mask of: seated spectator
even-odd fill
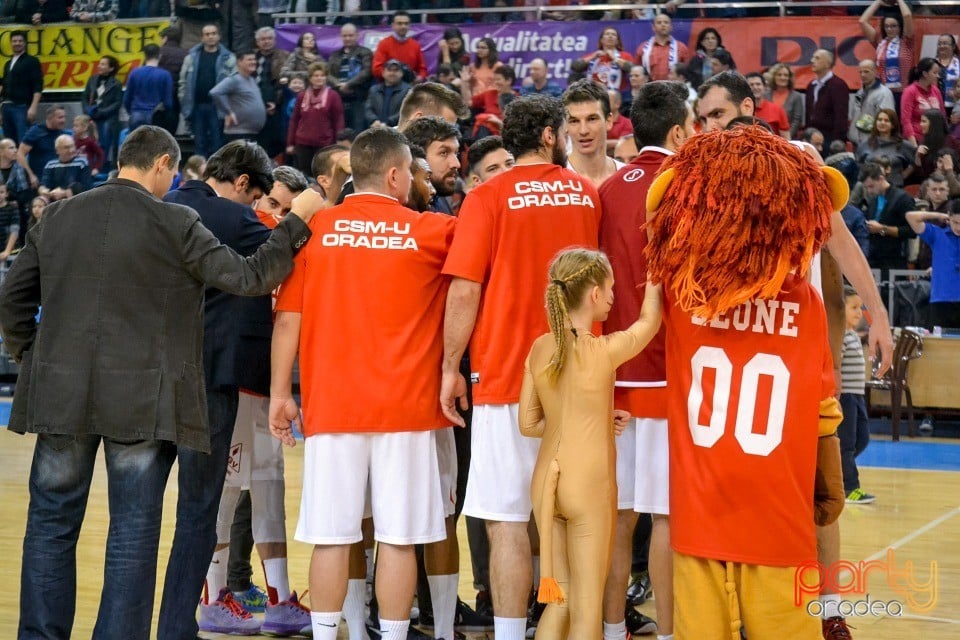
[[[114,20],[118,12],[118,0],[74,0],[70,16],[74,21],[84,23],[94,23]]]
[[[0,183],[0,248],[0,263],[6,261],[11,255],[15,247],[18,240],[20,228],[20,215],[19,208],[16,203],[8,200],[8,190],[6,184]]]
[[[633,126],[630,118],[625,116],[621,113],[622,101],[622,95],[620,91],[612,90],[607,90],[608,94],[613,122],[607,133],[607,154],[613,157],[615,148],[620,138],[633,133]]]
[[[699,82],[699,75],[693,72],[687,63],[675,63],[670,66],[670,70],[667,80],[683,83],[687,88],[688,93],[687,102],[688,106],[692,107],[697,98],[697,92],[694,84]]]
[[[820,130],[812,127],[805,128],[801,137],[801,140],[808,143],[816,149],[822,156],[824,152],[824,148],[825,140],[824,135]]]
[[[306,73],[312,64],[318,62],[325,62],[316,45],[316,39],[313,33],[309,32],[303,32],[297,40],[297,45],[291,54],[288,56],[281,69],[280,78],[281,83],[286,83],[294,73]]]
[[[21,212],[20,223],[21,228],[25,228],[29,214],[29,202],[34,193],[24,168],[17,161],[17,144],[10,138],[2,138],[0,142],[0,183],[6,185],[9,199],[17,203]],[[21,233],[21,244],[25,235]]]
[[[640,64],[634,64],[631,68],[628,75],[629,88],[623,92],[623,102],[621,110],[622,114],[628,117],[630,116],[630,110],[633,102],[640,90],[650,79],[646,69]]]
[[[503,114],[508,104],[513,101],[516,95],[512,88],[516,78],[513,68],[506,65],[502,65],[494,70],[494,88],[482,92],[478,94],[471,95],[469,73],[465,68],[462,73],[460,90],[465,102],[469,103],[476,116],[473,134],[474,139],[500,134]]]
[[[489,37],[484,37],[477,43],[475,56],[472,64],[463,67],[469,70],[467,77],[470,84],[471,92],[475,95],[488,90],[496,88],[494,84],[494,71],[504,64],[500,62],[495,40]],[[461,73],[461,83],[464,77]]]
[[[143,48],[144,63],[129,73],[122,103],[130,116],[128,127],[129,132],[144,124],[153,124],[155,114],[159,111],[174,111],[173,77],[168,70],[160,66],[161,48],[154,44],[148,44]]]
[[[563,89],[560,85],[553,81],[548,79],[548,68],[546,62],[541,58],[535,58],[528,64],[528,76],[524,78],[521,85],[520,94],[523,96],[533,94],[546,94],[557,98],[561,97],[563,93]]]
[[[29,231],[35,224],[39,222],[45,209],[49,202],[44,196],[37,196],[31,200],[30,207],[30,216],[28,219],[27,231]]]
[[[616,143],[613,155],[614,159],[625,164],[631,162],[640,154],[633,133],[622,136]]]
[[[935,108],[926,110],[920,117],[920,131],[922,135],[922,142],[917,148],[914,162],[915,168],[913,175],[913,182],[922,181],[936,171],[938,154],[941,149],[950,148],[960,152],[960,142],[950,134],[946,120],[941,110]]]
[[[462,68],[470,64],[470,58],[469,54],[464,47],[464,40],[462,32],[457,27],[449,27],[444,32],[443,37],[438,44],[439,51],[438,58],[438,76],[441,65],[448,65],[453,76],[459,81],[460,72]]]
[[[946,147],[937,152],[937,157],[936,172],[944,175],[949,187],[949,198],[955,198],[960,197],[960,180],[957,175],[957,167],[960,166],[960,154],[953,148]]]
[[[48,106],[43,124],[34,125],[28,129],[22,140],[18,149],[18,161],[27,173],[31,185],[35,188],[39,186],[40,178],[47,163],[57,157],[56,140],[64,131],[66,119],[66,113],[64,107],[58,104]]]
[[[706,27],[699,32],[695,46],[695,52],[691,57],[689,62],[690,70],[697,75],[696,79],[693,84],[695,88],[705,79],[714,75],[710,61],[714,57],[714,53],[724,49],[721,35],[718,30],[712,27]]]
[[[460,78],[456,76],[452,67],[448,64],[440,64],[437,68],[436,79],[435,81],[453,91],[459,91],[459,86],[461,82]]]
[[[410,85],[402,80],[403,76],[403,65],[397,60],[390,60],[383,66],[383,83],[376,84],[371,88],[366,105],[366,119],[369,126],[386,126],[393,127],[397,126],[399,119],[400,107],[406,94],[410,89]]]
[[[889,159],[891,170],[888,179],[894,186],[902,187],[905,181],[914,170],[914,161],[916,148],[902,138],[899,119],[894,109],[880,109],[875,116],[872,132],[865,142],[860,143],[857,147],[855,152],[857,161],[861,164],[870,161],[876,161],[880,156]]]
[[[74,118],[73,125],[73,137],[79,156],[87,161],[92,176],[98,175],[103,166],[104,152],[98,143],[97,130],[91,118],[86,115],[79,115]]]
[[[337,133],[336,137],[335,144],[349,150],[358,134],[358,132],[351,128],[347,127]]]
[[[65,134],[56,138],[56,158],[48,162],[44,168],[38,193],[52,201],[65,199],[90,188],[91,184],[90,169],[85,159],[79,156],[72,136]]]

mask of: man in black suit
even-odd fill
[[[238,374],[237,369],[242,313],[239,297],[209,288],[205,296],[203,353],[208,415],[210,419],[210,456],[182,447],[178,450],[179,486],[176,529],[166,576],[158,626],[158,639],[163,640],[194,640],[199,630],[195,614],[216,542],[216,521],[238,405]],[[274,187],[271,164],[265,151],[253,142],[239,140],[228,143],[208,159],[202,180],[188,181],[164,197],[165,201],[186,205],[197,211],[204,225],[223,243],[242,255],[252,255],[271,233],[258,219],[250,205]],[[259,621],[250,617],[240,620],[228,601],[233,596],[228,589],[222,594],[209,594],[209,603],[230,618],[232,628],[255,632],[259,629]]]
[[[220,243],[191,208],[159,201],[170,187],[180,159],[179,145],[167,131],[146,124],[129,135],[119,153],[119,176],[99,187],[48,206],[0,288],[0,323],[5,347],[21,365],[9,423],[10,431],[37,433],[29,484],[30,498],[21,572],[19,633],[20,638],[67,638],[71,636],[76,602],[76,548],[98,451],[103,442],[109,491],[110,525],[106,547],[103,590],[94,637],[145,638],[150,636],[164,490],[178,450],[210,451],[211,439],[201,376],[203,287],[216,286],[237,295],[262,295],[271,291],[292,269],[293,254],[311,235],[305,223],[319,207],[319,196],[308,195],[294,203],[293,211],[254,255],[245,258]],[[34,320],[42,302],[43,323]]]
[[[10,39],[12,56],[4,65],[1,91],[2,99],[2,121],[5,135],[19,144],[30,125],[36,121],[37,110],[43,89],[43,72],[38,58],[26,53],[27,31],[13,31]]]

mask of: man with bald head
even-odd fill
[[[353,23],[346,23],[341,28],[342,47],[331,54],[328,64],[328,75],[331,85],[339,94],[343,103],[346,125],[358,132],[366,129],[365,122],[364,107],[370,87],[373,81],[372,67],[373,51],[358,44],[358,29]]]
[[[833,140],[846,140],[848,115],[849,89],[846,83],[832,72],[836,56],[826,49],[817,49],[811,59],[811,68],[816,77],[808,86],[806,92],[806,120],[805,127],[812,127],[820,130],[824,135],[824,148],[828,149]]]
[[[858,69],[861,82],[861,87],[850,99],[848,139],[856,145],[868,139],[872,130],[874,118],[881,109],[895,109],[893,92],[880,81],[875,60],[867,58],[859,62]]]
[[[520,92],[522,96],[533,94],[545,94],[557,98],[561,97],[563,93],[563,89],[555,82],[548,80],[548,68],[544,59],[540,58],[535,58],[530,63],[528,67],[528,76],[523,80]]]

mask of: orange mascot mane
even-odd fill
[[[831,191],[824,174],[811,157],[792,144],[757,127],[739,127],[734,130],[698,135],[685,142],[678,153],[665,161],[661,172],[674,172],[648,225],[651,238],[647,248],[648,274],[654,283],[663,282],[684,311],[708,319],[750,300],[775,297],[789,273],[806,274],[813,257],[829,237],[832,211]]]

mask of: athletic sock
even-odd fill
[[[214,552],[207,573],[206,582],[208,597],[208,603],[214,601],[218,598],[220,591],[227,586],[227,579],[229,556],[229,545],[223,549]]]
[[[434,637],[453,640],[457,601],[457,594],[459,579],[458,573],[439,575],[428,575],[427,579],[433,608],[434,624]]]
[[[669,634],[667,635],[659,635],[657,636],[657,640],[674,640],[674,636],[673,634]]]
[[[527,618],[509,618],[495,617],[494,620],[495,627],[494,636],[497,640],[525,640]]]
[[[625,620],[618,623],[611,624],[606,622],[603,623],[603,640],[626,640],[626,629]]]
[[[386,620],[381,617],[380,622],[381,640],[406,640],[410,624],[410,619],[396,621]]]
[[[835,617],[840,617],[839,606],[841,599],[839,594],[823,594],[819,597],[822,607],[822,618],[827,619]]]
[[[341,612],[318,612],[312,611],[310,614],[314,640],[336,640],[341,616]]]
[[[343,615],[348,627],[350,640],[367,640],[365,621],[367,616],[365,600],[366,592],[366,580],[362,579],[348,579],[347,591],[343,607]]]
[[[291,594],[289,585],[288,564],[287,558],[283,557],[264,560],[262,562],[269,595],[269,603],[274,606],[279,602],[285,601],[289,599]]]

